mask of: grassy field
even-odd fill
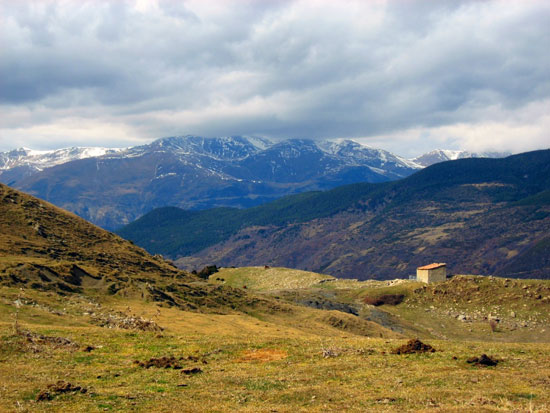
[[[375,321],[404,334],[433,339],[446,339],[474,341],[531,342],[550,342],[550,280],[517,280],[494,277],[468,276],[456,276],[445,283],[432,285],[406,280],[374,281],[362,281],[338,279],[324,275],[282,268],[249,267],[245,268],[224,268],[209,277],[212,283],[223,284],[238,288],[244,287],[264,296],[285,299],[296,304],[328,309],[334,308],[341,304],[346,305],[337,309],[356,313],[361,318]],[[376,298],[385,295],[403,295],[403,303],[397,306],[386,305],[379,307],[364,305],[367,297]],[[491,327],[491,320],[498,320],[498,326]]]
[[[550,282],[459,276],[441,284],[428,286],[404,280],[360,282],[282,268],[248,268],[224,269],[205,280],[179,270],[170,263],[53,206],[0,184],[0,412],[101,412],[105,411],[192,412],[246,412],[409,411],[474,412],[550,411]],[[392,351],[415,336],[436,348],[435,352],[396,354]],[[499,361],[495,366],[477,366],[466,361],[485,354]]]
[[[347,280],[340,296],[352,303],[367,295],[399,291],[409,292],[404,302],[396,306],[382,306],[375,309],[394,316],[404,331],[400,334],[368,322],[363,328],[346,328],[346,324],[360,318],[337,311],[329,311],[287,304],[280,298],[280,308],[259,307],[246,313],[234,311],[223,314],[205,314],[161,306],[157,303],[114,296],[92,298],[84,295],[60,296],[54,293],[1,287],[0,295],[0,411],[198,411],[288,412],[301,411],[434,411],[464,412],[548,411],[550,407],[550,348],[543,332],[523,328],[536,342],[514,342],[514,331],[490,331],[486,321],[461,322],[455,319],[447,328],[441,328],[440,322],[450,322],[454,317],[443,318],[447,310],[426,287],[427,293],[415,283],[361,283],[354,289]],[[102,327],[98,321],[117,317],[151,320],[153,326],[163,327],[162,331]],[[432,353],[397,355],[391,351],[414,336],[414,328],[423,341],[438,350]],[[37,401],[38,395],[60,380],[87,390],[58,393],[50,388],[49,400]],[[173,356],[178,368],[141,367],[136,362]],[[467,358],[487,354],[500,361],[495,367],[481,367],[467,363]],[[338,281],[328,281],[318,285],[320,290],[337,291]],[[283,283],[296,278],[296,272],[282,270]],[[437,339],[437,335],[457,330],[457,338]],[[311,293],[312,283],[306,281],[296,289]],[[229,278],[236,270],[214,274],[212,278]],[[437,288],[458,288],[449,282]],[[472,294],[465,302],[470,306],[476,299]],[[525,307],[531,316],[538,308]],[[247,278],[256,270],[244,269]],[[468,329],[481,330],[468,337]],[[274,292],[263,290],[270,300]],[[333,316],[338,322],[327,322]]]
[[[323,282],[329,281],[333,282],[338,280],[334,277],[306,271],[284,268],[256,267],[244,267],[240,268],[224,268],[219,272],[214,274],[209,278],[214,282],[220,282],[237,288],[242,287],[258,291],[268,291],[284,289],[302,289],[318,285]]]

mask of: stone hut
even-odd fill
[[[447,274],[446,273],[446,263],[433,263],[428,265],[417,268],[417,281],[428,283],[438,282],[442,281],[446,281]]]

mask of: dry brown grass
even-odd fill
[[[253,361],[262,362],[269,362],[284,359],[288,357],[288,353],[286,351],[278,349],[269,349],[265,349],[249,350],[245,351],[241,357],[236,360],[238,362],[249,362]]]
[[[28,351],[12,333],[13,301],[17,295],[17,289],[0,289],[0,376],[11,378],[1,382],[0,395],[5,411],[197,411],[287,412],[294,411],[491,411],[547,411],[550,406],[550,352],[547,344],[471,342],[431,339],[426,341],[438,350],[434,353],[395,355],[389,353],[407,340],[359,336],[316,321],[317,315],[326,313],[305,308],[289,313],[225,314],[204,314],[182,311],[175,308],[160,308],[154,303],[111,297],[100,306],[114,312],[126,309],[145,318],[153,318],[166,329],[162,333],[103,328],[90,323],[80,298],[67,299],[34,291],[25,291],[26,299],[39,305],[24,305],[19,313],[22,328],[46,336],[66,337],[74,342],[93,345],[95,349],[89,353],[46,346],[39,352]],[[59,380],[86,388],[87,393],[71,392],[55,394],[52,400],[35,401],[38,393]],[[174,356],[182,370],[158,368],[143,369],[133,361]],[[476,367],[467,363],[468,358],[488,354],[499,359],[499,365],[492,367]],[[331,357],[323,357],[323,349],[334,349]],[[202,370],[200,374],[182,374],[183,369],[190,371]],[[50,311],[64,310],[61,316]]]
[[[331,277],[283,269],[235,270],[233,282],[243,284],[246,279],[253,294],[195,280],[112,235],[43,203],[0,186],[0,349],[0,411],[94,412],[99,411],[287,412],[368,411],[550,411],[550,336],[536,329],[549,318],[545,299],[548,283],[531,281],[509,282],[491,279],[459,278],[443,285],[420,288],[417,282],[386,282],[320,281]],[[405,294],[403,304],[364,309],[359,317],[337,311],[327,311],[295,306],[278,299],[254,294],[283,289],[296,293],[298,298],[316,294],[349,304],[360,303],[368,294]],[[516,331],[490,331],[485,320],[461,322],[444,312],[454,309],[469,313],[482,304],[493,314],[515,310],[514,319],[532,323]],[[412,335],[426,338],[438,351],[434,353],[399,355],[389,353]],[[129,330],[116,323],[94,324],[99,315],[109,314],[132,320],[153,320],[163,331],[144,331],[132,322]],[[177,368],[142,368],[133,361],[177,360]],[[483,353],[499,359],[498,366],[479,367],[466,361]],[[90,274],[82,277],[70,272],[75,264]],[[502,294],[507,300],[494,301],[495,294]]]
[[[66,336],[75,341],[93,344],[98,348],[90,353],[49,348],[40,353],[27,352],[17,347],[10,330],[9,312],[4,302],[1,313],[0,334],[2,340],[0,374],[11,379],[2,382],[0,393],[5,411],[165,411],[241,411],[245,412],[292,411],[459,411],[547,411],[550,406],[549,386],[550,358],[547,344],[482,343],[430,340],[438,352],[418,355],[393,355],[389,352],[405,340],[370,338],[342,332],[312,329],[299,323],[291,327],[294,319],[284,317],[267,321],[244,315],[213,315],[183,312],[176,309],[162,308],[158,320],[167,327],[161,338],[154,333],[102,328],[84,323],[79,327],[66,325],[67,317],[58,317],[56,323],[41,324],[41,311],[22,310],[21,322],[25,328],[44,334]],[[201,368],[202,374],[188,375],[172,369],[143,369],[132,362],[170,355],[180,360],[183,369]],[[88,389],[87,393],[71,392],[56,395],[51,400],[35,401],[39,392],[60,379]],[[484,353],[497,356],[501,361],[497,367],[477,368],[466,363],[467,358]],[[133,310],[148,317],[157,312],[155,304],[131,303]],[[323,357],[322,348],[339,349],[334,357]]]

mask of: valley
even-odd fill
[[[292,269],[268,267],[222,268],[207,279],[176,269],[172,264],[43,201],[0,185],[0,374],[3,378],[0,394],[5,411],[268,411],[465,411],[547,410],[550,405],[549,390],[550,359],[548,355],[550,281],[456,275],[445,283],[426,285],[409,280],[359,281]],[[419,338],[425,345],[408,339]]]
[[[117,232],[124,237],[132,240],[152,253],[158,253],[173,259],[179,267],[190,270],[213,264],[221,266],[280,266],[330,274],[341,278],[376,279],[408,278],[420,266],[433,261],[446,262],[452,274],[481,274],[520,278],[547,278],[550,273],[550,244],[547,237],[550,232],[550,151],[545,150],[516,155],[502,159],[466,159],[436,164],[401,180],[376,184],[362,183],[344,186],[326,191],[311,192],[286,197],[258,207],[241,210],[229,209],[216,209],[193,212],[172,208],[158,208]]]
[[[243,270],[250,285],[246,294],[277,302],[276,306],[256,306],[253,310],[242,307],[210,311],[190,311],[152,301],[125,297],[119,295],[98,297],[44,293],[33,289],[0,288],[1,374],[10,378],[0,390],[6,411],[164,411],[177,409],[181,411],[425,411],[546,411],[550,405],[548,376],[550,372],[548,321],[548,303],[527,299],[525,308],[521,301],[480,304],[484,297],[465,292],[474,284],[485,295],[497,285],[493,300],[505,299],[499,290],[504,288],[524,299],[524,284],[529,290],[549,292],[550,284],[541,281],[507,282],[503,279],[464,277],[425,290],[416,283],[363,282],[355,285],[349,280],[320,283],[288,283],[291,289],[281,290],[282,285],[268,285],[263,276],[264,268],[221,270],[212,280],[225,277],[227,284],[241,284]],[[360,317],[333,310],[315,309],[296,302],[330,290],[338,291],[337,300],[354,304],[366,295],[407,292],[405,300],[398,305],[362,306]],[[436,352],[400,355],[391,353],[412,337],[417,337],[435,348]],[[487,314],[506,314],[494,331],[483,317],[472,319],[482,304]],[[449,304],[438,298],[454,291],[460,299],[451,302],[452,307],[468,317],[464,322],[448,312]],[[473,366],[468,360],[483,354],[499,362],[495,367]],[[98,319],[119,319],[141,319],[142,323],[110,324],[97,323]],[[526,327],[510,325],[510,311],[516,310],[515,324],[531,319]],[[284,281],[291,270],[271,269],[270,279],[279,274]],[[84,388],[85,392],[55,390],[68,385]],[[153,366],[145,368],[138,363],[151,362]],[[14,333],[14,317],[17,317],[17,329]],[[376,320],[362,322],[364,316]]]

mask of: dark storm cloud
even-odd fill
[[[83,144],[102,144],[101,127],[111,125],[120,142],[135,143],[141,137],[151,138],[173,134],[196,133],[208,135],[263,134],[275,137],[377,137],[426,128],[508,122],[517,116],[514,127],[546,121],[539,108],[550,101],[550,57],[545,48],[550,44],[550,7],[548,2],[454,1],[323,2],[319,1],[108,1],[7,1],[2,1],[2,49],[0,63],[0,102],[6,117],[1,123],[0,149],[6,149],[8,136],[26,136],[26,146],[32,146],[33,133],[65,141],[80,118],[87,129],[97,128]],[[87,139],[82,130],[74,140]]]

